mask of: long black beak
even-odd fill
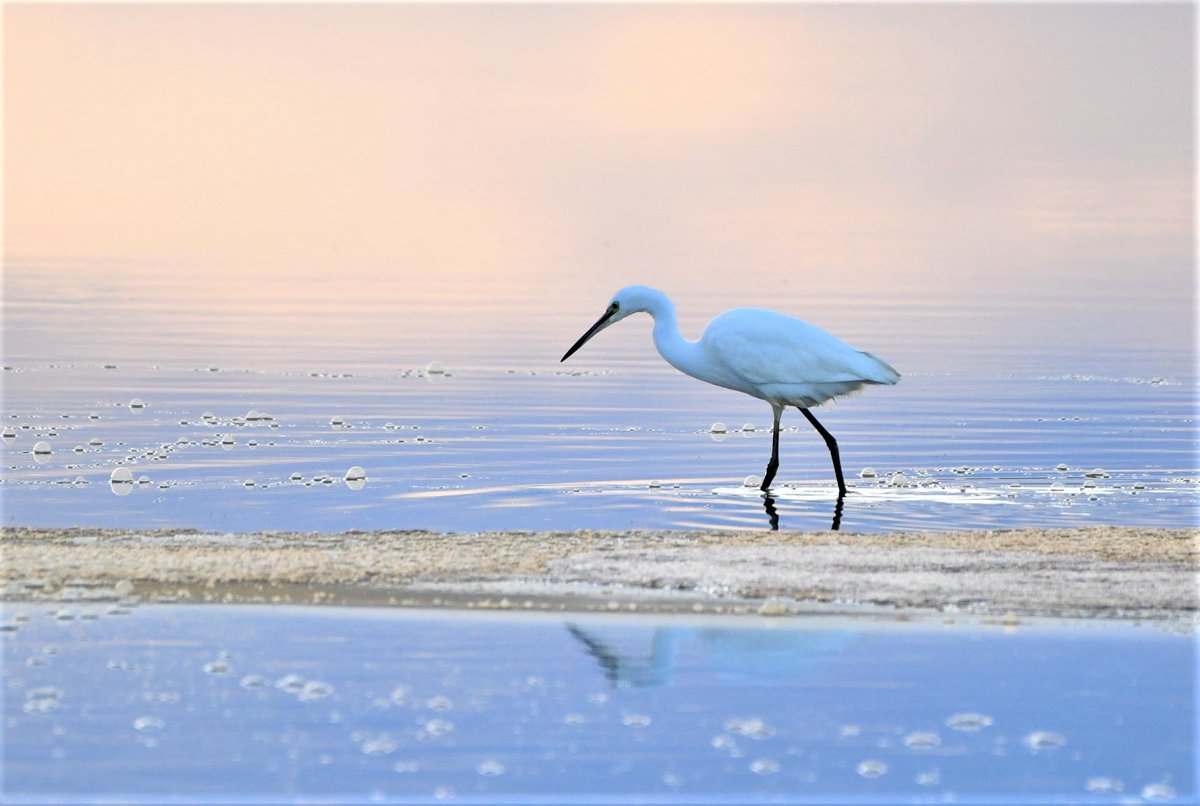
[[[560,360],[560,363],[564,361],[578,350],[591,338],[598,332],[607,326],[612,316],[616,313],[617,309],[615,306],[610,306],[603,316],[566,352]]]

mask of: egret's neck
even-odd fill
[[[679,332],[674,304],[664,294],[656,302],[653,308],[648,311],[654,319],[653,337],[656,348],[662,357],[675,368],[687,374],[695,376],[695,353],[696,343],[685,339]]]

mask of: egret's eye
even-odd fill
[[[616,313],[619,309],[619,303],[614,301],[609,307],[609,313]]]

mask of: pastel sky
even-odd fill
[[[1192,259],[1194,8],[1189,4],[990,4],[544,5],[21,5],[4,5],[4,236],[7,261],[61,259],[66,267],[104,261],[175,266],[213,276],[285,277],[297,273],[405,277],[417,284],[462,288],[499,279],[521,289],[560,283],[608,289],[630,279],[764,284],[783,274],[834,283],[978,285],[995,291],[999,282],[1054,281],[1052,266],[1074,283],[1078,266],[1100,260],[1187,285]]]

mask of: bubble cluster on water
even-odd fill
[[[26,698],[23,707],[24,712],[30,714],[42,714],[57,710],[62,707],[62,701],[64,693],[60,688],[50,686],[31,689],[26,692]]]
[[[944,724],[952,729],[967,732],[975,732],[991,726],[993,722],[992,717],[976,712],[960,712],[952,715],[946,719]]]
[[[1177,790],[1172,786],[1166,783],[1152,783],[1143,787],[1140,794],[1142,799],[1153,802],[1171,800],[1175,799],[1178,795]]]
[[[455,728],[454,724],[449,720],[438,718],[426,720],[418,734],[418,738],[441,738],[453,732]]]
[[[503,775],[506,770],[505,764],[493,758],[488,758],[479,763],[476,769],[477,773],[482,776],[493,777]]]
[[[133,727],[136,731],[145,733],[148,732],[155,732],[163,730],[166,726],[165,720],[156,716],[149,715],[136,718],[133,723]]]
[[[931,749],[940,746],[941,742],[941,738],[936,732],[922,731],[918,731],[907,734],[904,738],[903,742],[905,746],[911,749],[918,750]]]
[[[876,759],[867,759],[859,763],[856,767],[857,774],[865,778],[877,778],[887,773],[889,766],[887,763]]]
[[[1066,744],[1066,739],[1062,734],[1050,731],[1039,731],[1028,732],[1022,739],[1022,743],[1032,751],[1037,752],[1056,749]]]
[[[724,729],[731,733],[735,733],[756,740],[762,740],[775,735],[776,729],[758,717],[734,717],[724,722]]]
[[[628,727],[639,728],[648,727],[652,722],[652,715],[641,713],[626,713],[622,715],[622,724]]]

